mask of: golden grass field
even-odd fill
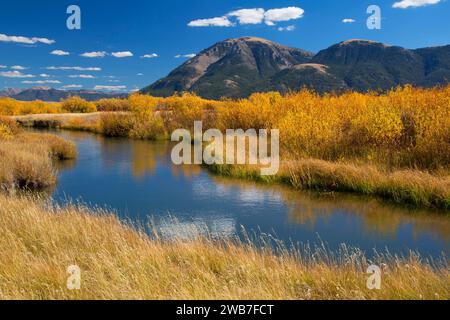
[[[259,251],[250,245],[212,241],[206,238],[189,241],[163,242],[155,236],[151,237],[119,222],[115,216],[100,210],[94,211],[81,207],[56,207],[40,199],[14,198],[0,195],[0,244],[2,251],[0,258],[0,299],[336,299],[450,299],[450,275],[447,262],[443,261],[431,264],[413,255],[407,258],[398,258],[380,255],[374,262],[382,267],[382,290],[369,290],[366,286],[367,278],[366,269],[371,263],[359,251],[344,248],[334,255],[321,250],[301,254],[285,250],[277,255],[269,250]],[[81,268],[81,289],[72,291],[66,287],[68,277],[67,268],[75,264]]]

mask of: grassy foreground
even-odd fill
[[[56,208],[50,204],[27,198],[10,198],[0,194],[0,244],[2,251],[0,258],[0,299],[7,299],[450,299],[450,275],[447,262],[443,261],[433,266],[415,256],[405,259],[381,256],[375,262],[383,269],[381,290],[367,290],[366,283],[368,276],[365,271],[370,264],[360,252],[343,249],[335,256],[318,251],[303,255],[284,253],[276,256],[269,251],[261,252],[245,244],[219,243],[204,239],[182,242],[163,242],[120,223],[117,218],[102,211],[93,212],[81,207]],[[71,265],[78,265],[81,269],[81,290],[70,291],[66,287],[68,277],[67,268]]]

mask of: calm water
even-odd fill
[[[278,239],[288,242],[308,242],[314,245],[323,241],[333,250],[343,243],[363,249],[370,256],[374,248],[383,252],[386,248],[392,253],[407,254],[409,250],[415,250],[426,256],[438,257],[449,253],[450,229],[450,219],[441,214],[400,208],[375,199],[343,195],[322,195],[294,191],[286,187],[270,186],[215,177],[198,166],[177,167],[172,165],[170,158],[171,144],[105,138],[87,133],[59,132],[58,134],[77,143],[79,155],[77,161],[65,162],[60,167],[59,183],[52,196],[59,202],[71,200],[112,209],[122,218],[127,218],[146,224],[150,218],[163,235],[169,237],[189,237],[194,232],[201,232],[206,226],[213,237],[227,237],[242,236],[242,227],[249,231],[272,234]]]

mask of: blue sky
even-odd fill
[[[5,0],[0,4],[0,88],[44,85],[58,88],[119,90],[130,91],[143,87],[166,75],[174,68],[189,59],[183,55],[195,54],[221,40],[246,36],[262,37],[282,44],[315,52],[342,41],[354,38],[368,39],[411,48],[450,44],[450,1],[444,0],[302,0],[245,1],[229,0],[169,0],[161,1],[139,0],[120,1],[100,0],[43,0],[39,1]],[[367,7],[374,3],[381,8],[382,30],[369,30],[366,25]],[[81,8],[81,30],[70,30],[66,27],[67,7],[74,4]],[[344,23],[343,19],[351,19],[355,22]],[[153,58],[142,58],[145,54]]]

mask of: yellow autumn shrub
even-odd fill
[[[0,99],[0,115],[17,115],[35,113],[83,112],[92,112],[96,110],[114,112],[121,111],[115,115],[107,115],[102,119],[103,127],[110,134],[141,138],[168,137],[174,130],[182,128],[192,130],[194,121],[202,121],[204,130],[211,128],[217,128],[223,131],[227,129],[279,129],[282,154],[283,158],[315,158],[332,161],[346,161],[367,162],[388,167],[401,167],[433,170],[442,168],[449,169],[450,157],[450,86],[427,89],[415,88],[411,86],[400,87],[385,93],[368,92],[364,94],[353,92],[320,95],[307,89],[282,95],[276,92],[256,93],[245,99],[223,99],[219,101],[204,99],[192,93],[184,93],[165,98],[153,97],[137,93],[131,95],[126,99],[102,99],[94,104],[77,97],[72,97],[60,103],[28,102],[21,102],[10,99]]]
[[[60,113],[63,111],[60,103],[47,102],[39,101],[40,100],[27,102],[23,101],[19,101],[9,98],[0,98],[0,115],[13,116],[19,115],[34,114],[51,114]]]
[[[62,101],[62,109],[67,112],[72,113],[89,113],[96,112],[97,110],[95,103],[89,102],[77,96],[72,96]]]

